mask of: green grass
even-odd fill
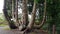
[[[4,28],[4,30],[11,30],[9,29],[11,28],[8,27]]]
[[[0,26],[8,26],[5,24],[0,24]]]
[[[9,26],[5,24],[0,24],[1,28],[2,26],[4,30],[10,30],[10,28],[5,26]]]

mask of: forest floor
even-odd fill
[[[22,32],[19,31],[20,30],[14,29],[14,30],[8,29],[7,27],[9,26],[5,26],[5,27],[0,26],[0,34],[22,34]],[[42,30],[34,30],[34,31],[29,32],[25,34],[48,34],[46,32],[43,32]],[[7,29],[6,28],[7,28]]]

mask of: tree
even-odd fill
[[[14,19],[14,0],[12,0],[12,19]]]
[[[18,0],[15,0],[15,15],[16,23],[15,23],[17,27],[19,26],[18,15]]]
[[[22,7],[22,23],[27,26],[28,22],[28,16],[27,5],[27,1],[29,0],[23,0],[22,3],[23,7],[22,5],[23,9]]]
[[[43,19],[40,25],[34,25],[34,28],[41,28],[44,24],[46,20],[46,0],[45,0],[44,5],[44,14],[43,12],[44,16],[43,14]]]
[[[36,14],[35,16],[36,12],[36,4],[35,0],[34,1],[34,3],[32,13],[31,21],[28,25],[28,26],[30,29],[33,25],[35,21],[35,18]]]
[[[36,0],[34,0],[34,3],[32,13],[31,12],[32,16],[31,21],[28,23],[27,28],[23,31],[25,32],[30,29],[32,29],[33,26],[35,21],[35,18],[36,14],[35,16],[36,12]]]
[[[12,17],[10,13],[11,12],[11,3],[10,2],[11,2],[12,0],[4,0],[4,9],[3,9],[3,13],[4,13],[5,17],[8,22],[8,23],[11,29],[16,29],[17,27],[14,23],[13,21],[11,21],[11,18]],[[9,4],[10,3],[10,4]],[[8,11],[9,10],[9,11]]]

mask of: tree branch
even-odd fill
[[[45,0],[44,5],[44,12],[43,19],[40,25],[35,25],[34,23],[34,28],[41,28],[44,24],[46,20],[46,0]]]

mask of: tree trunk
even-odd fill
[[[55,25],[53,25],[53,30],[52,34],[55,34]]]
[[[44,5],[44,12],[43,19],[40,25],[35,25],[34,23],[34,28],[41,28],[44,24],[46,20],[46,0],[45,0]]]
[[[23,0],[22,3],[22,22],[20,26],[19,25],[19,30],[22,30],[23,31],[26,27],[28,24],[28,17],[27,6],[27,1],[29,0]]]
[[[26,28],[23,32],[25,32],[33,27],[35,21],[36,9],[36,4],[34,0],[34,3],[32,13],[31,21],[29,22]]]
[[[29,24],[28,25],[29,28],[32,28],[33,24],[34,25],[36,13],[36,2],[34,0],[34,3],[32,13],[31,20]]]
[[[28,17],[27,6],[27,1],[29,0],[23,0],[22,3],[23,3],[22,6],[23,7],[22,10],[22,22],[26,27],[28,23]]]
[[[8,7],[7,2],[7,0],[4,0],[4,7],[3,12],[5,17],[8,22],[10,28],[12,29],[16,29],[17,28],[13,22],[11,20],[10,16],[8,14],[7,8],[5,7]],[[10,0],[10,1],[11,1],[12,0]]]
[[[19,26],[18,17],[18,0],[14,0],[16,1],[15,8],[15,16],[16,22],[16,26]]]
[[[14,0],[12,0],[12,18],[14,21]]]

